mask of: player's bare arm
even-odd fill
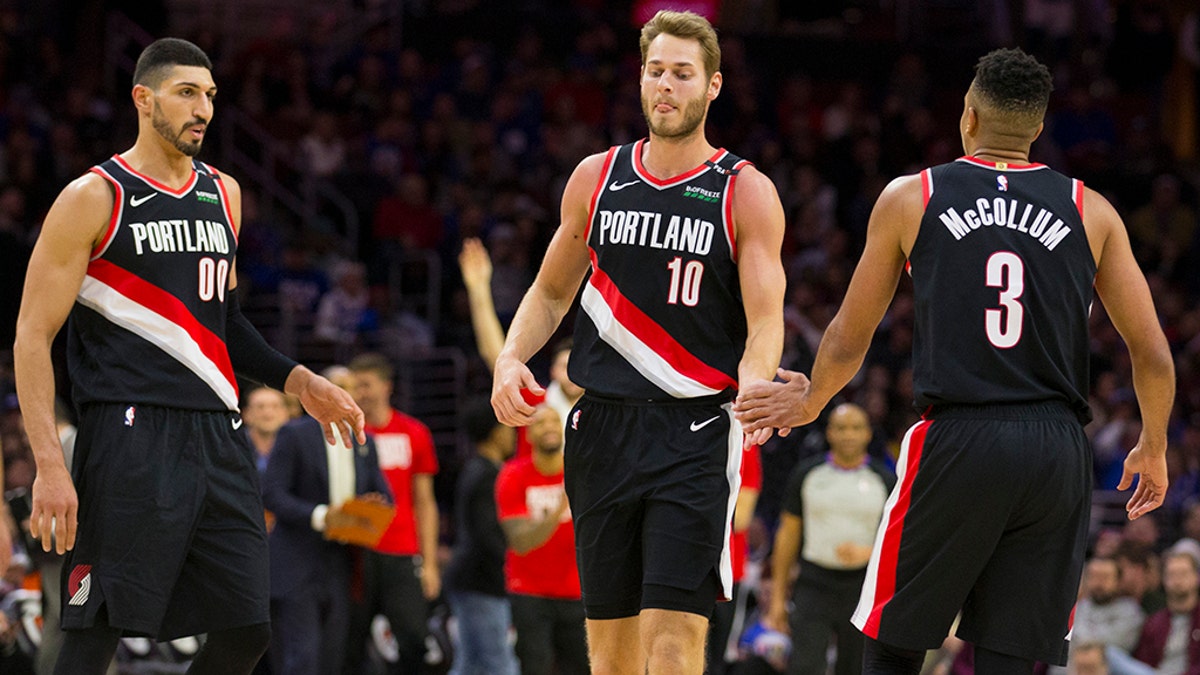
[[[732,207],[737,242],[739,278],[747,324],[747,338],[744,352],[738,368],[739,390],[754,383],[768,383],[774,378],[782,354],[783,334],[783,305],[786,286],[786,278],[780,258],[785,223],[784,212],[774,185],[769,178],[751,166],[746,166],[737,178]],[[772,433],[771,427],[762,427],[746,435],[745,444],[762,444]]]
[[[1118,490],[1132,486],[1134,474],[1140,475],[1137,486],[1127,505],[1128,518],[1135,519],[1162,505],[1168,486],[1166,459],[1167,427],[1175,392],[1174,366],[1167,341],[1160,326],[1148,285],[1132,253],[1126,229],[1115,209],[1099,194],[1089,189],[1085,191],[1084,212],[1086,229],[1097,265],[1095,288],[1115,327],[1128,346],[1133,368],[1133,382],[1142,419],[1142,429],[1137,445],[1128,453]]]
[[[540,394],[543,390],[525,364],[548,340],[571,306],[589,264],[589,256],[586,238],[590,202],[602,172],[605,154],[596,154],[585,159],[576,167],[565,188],[562,200],[561,222],[553,237],[534,282],[522,301],[510,326],[505,344],[496,361],[491,401],[500,422],[510,426],[524,426],[532,421],[535,409],[523,400],[519,391],[524,387]]]
[[[33,536],[40,539],[44,550],[49,551],[53,533],[57,552],[61,554],[75,546],[78,500],[69,470],[65,465],[54,417],[55,380],[51,357],[52,342],[68,317],[85,277],[92,250],[103,239],[113,208],[113,193],[101,176],[89,173],[70,183],[58,197],[48,212],[29,264],[17,326],[14,359],[18,398],[37,468],[29,527]]]
[[[342,444],[350,448],[350,437],[356,438],[359,444],[366,444],[364,415],[349,393],[302,365],[296,365],[288,375],[283,390],[299,397],[305,410],[321,423],[327,441],[331,444]],[[225,187],[232,218],[231,226],[240,236],[241,228],[241,192],[239,183],[230,175],[222,174],[221,179]],[[229,297],[233,299],[237,286],[236,263],[229,273]],[[340,434],[335,436],[332,429],[334,425],[340,426]]]
[[[439,518],[433,486],[433,476],[429,474],[415,474],[413,478],[413,503],[420,549],[422,556],[421,583],[424,597],[428,600],[436,599],[441,591],[441,578],[437,555],[439,527]]]
[[[883,191],[870,216],[866,244],[839,311],[826,330],[816,356],[811,381],[802,374],[781,370],[778,375],[783,382],[755,382],[742,390],[735,405],[735,412],[748,433],[767,427],[780,429],[781,435],[787,435],[785,430],[813,422],[828,402],[853,376],[861,366],[875,330],[891,302],[909,250],[915,240],[923,209],[923,203],[919,175],[896,178]]]

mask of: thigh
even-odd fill
[[[65,559],[63,621],[65,630],[91,627],[101,607],[105,607],[110,625],[137,633],[157,637],[190,542],[191,533],[201,511],[205,487],[202,444],[194,413],[153,407],[95,404],[83,409],[72,471],[79,499],[79,522],[76,546]]]
[[[269,556],[261,498],[252,451],[242,439],[233,433],[224,415],[211,415],[204,418],[207,488],[204,504],[160,633],[163,639],[265,623],[269,620]]]
[[[733,508],[739,484],[738,474],[741,456],[741,432],[732,418],[729,405],[706,405],[669,407],[661,410],[647,410],[644,417],[653,417],[665,429],[659,437],[648,439],[639,458],[639,472],[646,488],[643,543],[644,582],[687,590],[698,589],[705,578],[715,573],[719,584],[719,598],[732,599],[732,571],[729,544]]]
[[[1031,481],[1014,510],[1009,529],[1001,538],[965,602],[958,633],[964,639],[999,653],[1064,666],[1069,645],[1066,638],[1082,571],[1091,509],[1091,466],[1088,442],[1078,423],[1043,421],[1020,424],[1026,460]]]
[[[892,646],[908,650],[932,649],[940,645],[1004,530],[1013,497],[1011,486],[994,473],[998,442],[993,429],[974,420],[919,421],[905,436],[897,464],[898,481],[886,504],[853,622],[867,636]]]
[[[586,397],[577,403],[566,431],[564,458],[564,481],[574,524],[576,551],[584,606],[589,619],[604,621],[635,616],[640,609],[642,580],[642,504],[633,464],[636,453],[631,432],[635,422],[628,409],[622,406],[598,402]]]
[[[645,668],[645,655],[641,642],[639,616],[607,620],[586,619],[587,644],[590,664],[595,672],[606,673],[617,673],[623,675],[642,675]]]

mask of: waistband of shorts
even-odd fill
[[[176,407],[150,403],[107,401],[90,401],[79,405],[81,414],[92,409],[108,408],[113,409],[125,409],[132,408],[136,411],[161,411],[165,413],[195,415],[199,416],[214,415],[225,417],[241,414],[238,410],[203,409]]]
[[[1016,421],[1034,419],[1080,422],[1080,414],[1064,401],[1029,402],[980,405],[958,404],[939,404],[931,406],[921,417],[927,420],[975,419],[985,420],[1012,420]]]
[[[633,406],[674,407],[720,405],[731,402],[736,397],[736,392],[730,388],[718,394],[700,397],[655,399],[620,397],[586,391],[581,397],[598,403]]]

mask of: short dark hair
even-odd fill
[[[202,49],[191,42],[178,38],[162,38],[152,43],[143,50],[137,61],[133,77],[133,84],[140,84],[153,89],[159,85],[168,69],[175,66],[190,66],[203,67],[211,71],[213,67],[212,62]]]
[[[976,66],[973,87],[980,96],[998,112],[1024,118],[1035,118],[1038,123],[1045,113],[1053,87],[1050,71],[1034,57],[1017,48],[995,50],[980,58]]]
[[[474,444],[480,443],[488,438],[500,423],[488,398],[480,396],[471,399],[464,405],[460,412],[460,420],[469,440]]]
[[[391,362],[386,356],[376,353],[364,353],[355,357],[346,365],[353,373],[372,372],[385,381],[392,382],[394,375],[394,369]]]

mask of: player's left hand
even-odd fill
[[[791,428],[805,425],[815,420],[821,408],[812,405],[808,397],[811,384],[806,376],[800,373],[779,368],[778,376],[781,381],[770,382],[763,380],[749,382],[741,388],[733,406],[735,416],[742,425],[745,433],[751,436],[764,429],[778,429],[780,437],[787,436]]]
[[[303,366],[298,366],[289,377],[284,390],[298,394],[305,410],[322,424],[326,440],[332,445],[338,444],[339,440],[332,431],[335,424],[338,428],[340,437],[347,448],[352,447],[349,439],[356,438],[359,444],[366,444],[365,425],[365,416],[350,394],[325,378],[312,372]],[[298,378],[297,382],[293,383],[293,378]]]
[[[441,583],[440,572],[435,563],[425,562],[422,566],[420,579],[422,588],[423,595],[425,599],[431,601],[437,598],[441,591]]]
[[[1134,520],[1154,510],[1163,504],[1168,487],[1168,473],[1165,452],[1149,452],[1143,446],[1145,441],[1140,439],[1138,444],[1128,454],[1124,462],[1124,471],[1117,490],[1125,490],[1132,485],[1134,474],[1138,475],[1137,487],[1126,506],[1129,520]]]

